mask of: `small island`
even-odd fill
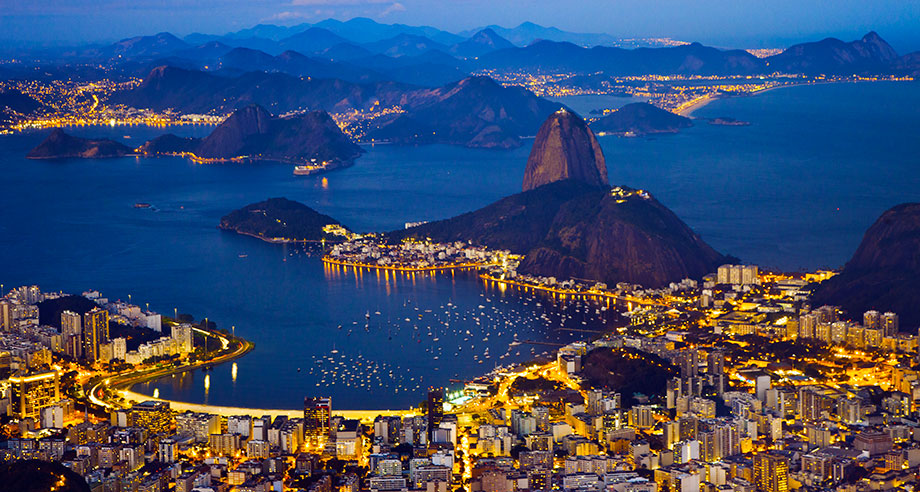
[[[270,243],[294,243],[330,241],[342,241],[350,235],[347,229],[334,219],[318,212],[301,203],[284,198],[273,198],[260,202],[251,204],[227,214],[221,220],[218,228],[254,237]]]
[[[622,136],[639,136],[651,134],[670,133],[676,133],[682,129],[692,127],[693,123],[689,118],[675,114],[648,103],[631,103],[591,123],[591,128],[599,135],[611,134]]]
[[[107,139],[86,139],[72,136],[67,134],[60,128],[55,128],[47,138],[29,152],[26,157],[30,159],[83,158],[102,158],[121,157],[133,153],[132,149],[120,143]]]

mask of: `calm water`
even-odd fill
[[[328,270],[300,247],[271,245],[215,229],[220,217],[236,207],[277,195],[301,201],[359,231],[401,228],[406,221],[439,219],[477,208],[518,190],[529,148],[500,152],[440,146],[370,148],[356,166],[321,177],[296,178],[282,165],[195,165],[179,158],[41,161],[26,161],[23,156],[44,134],[0,136],[0,283],[10,286],[31,283],[72,292],[94,288],[168,314],[174,309],[208,317],[257,343],[256,351],[237,361],[236,377],[228,364],[211,371],[207,390],[200,372],[150,383],[137,389],[169,398],[226,405],[297,408],[304,395],[333,395],[337,408],[375,408],[418,403],[428,385],[476,376],[495,364],[522,359],[543,346],[508,345],[517,339],[565,340],[589,334],[556,328],[593,329],[617,316],[572,305],[564,309],[509,291],[486,289],[475,276],[381,277]],[[700,117],[729,116],[753,123],[746,127],[718,127],[701,123],[680,134],[646,139],[602,138],[612,182],[648,189],[718,249],[751,262],[788,269],[839,266],[852,254],[865,229],[880,213],[896,203],[919,200],[918,151],[920,84],[827,85],[776,90],[754,97],[717,101],[697,111]],[[94,128],[73,133],[119,138],[128,133],[136,143],[157,134],[160,130]],[[182,128],[181,134],[203,134],[208,128]],[[150,202],[156,209],[133,209],[134,202]],[[368,388],[383,387],[368,399]]]

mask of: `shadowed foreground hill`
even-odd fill
[[[611,188],[565,180],[507,197],[482,209],[453,218],[429,223],[408,230],[391,232],[389,236],[393,241],[409,237],[445,242],[470,240],[474,243],[527,255],[519,268],[520,272],[535,275],[585,279],[609,283],[627,282],[656,287],[685,278],[698,278],[713,271],[728,259],[709,246],[673,213],[648,194],[625,188]]]
[[[90,492],[90,488],[86,482],[81,476],[57,462],[48,462],[37,460],[26,460],[7,463],[0,463],[0,489],[19,492],[46,492],[52,490],[56,492]]]
[[[583,358],[581,374],[591,388],[601,388],[621,393],[624,408],[637,403],[634,393],[639,393],[649,396],[661,395],[665,393],[668,379],[680,374],[677,368],[665,360],[653,354],[625,348],[620,349],[598,348],[587,353]]]
[[[920,325],[920,241],[920,203],[906,203],[894,207],[883,213],[867,231],[859,247],[840,274],[820,284],[813,297],[813,305],[838,305],[846,309],[852,317],[857,318],[866,310],[891,311],[899,315],[901,328],[910,330]]]

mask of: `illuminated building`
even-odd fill
[[[898,315],[892,312],[887,312],[882,315],[880,322],[881,326],[884,330],[886,336],[894,336],[898,334],[899,330],[899,319]]]
[[[109,340],[109,327],[108,312],[98,307],[88,312],[84,315],[83,338],[83,350],[84,356],[88,361],[93,362],[99,360],[99,346]]]
[[[62,336],[63,352],[76,359],[82,358],[82,319],[80,314],[70,311],[65,310],[61,315]]]
[[[431,388],[428,393],[427,405],[428,417],[428,429],[429,439],[434,429],[438,428],[444,416],[443,407],[444,402],[443,389],[441,388]]]
[[[789,461],[786,456],[773,452],[768,453],[760,453],[754,456],[754,481],[757,491],[764,492],[789,492],[788,477]]]
[[[331,428],[331,397],[306,397],[304,401],[304,434],[305,438],[316,441],[329,436]]]
[[[60,389],[59,373],[55,371],[20,376],[13,376],[9,378],[10,386],[10,405],[9,416],[18,419],[32,418],[38,421],[42,409],[50,407],[61,400]]]
[[[131,409],[129,416],[129,421],[131,426],[141,427],[146,429],[151,433],[167,432],[171,428],[172,422],[172,414],[168,402],[148,400],[134,405]]]

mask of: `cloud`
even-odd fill
[[[406,11],[406,7],[402,4],[398,2],[395,2],[385,9],[380,13],[380,17],[385,17],[393,13]]]

